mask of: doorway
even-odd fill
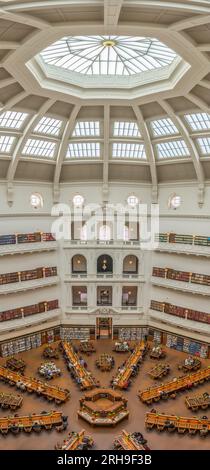
[[[100,317],[96,319],[96,339],[111,339],[112,337],[112,318],[110,317]]]

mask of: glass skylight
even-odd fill
[[[100,134],[100,125],[99,121],[78,121],[76,124],[74,131],[72,135],[78,137],[89,137],[99,136]]]
[[[28,139],[25,145],[22,153],[25,155],[37,156],[53,158],[56,144],[53,142],[48,141],[44,140]]]
[[[66,158],[72,159],[89,158],[99,158],[100,156],[100,143],[90,142],[82,142],[80,143],[71,143],[69,144],[67,153]]]
[[[0,152],[3,153],[9,153],[13,144],[15,138],[13,136],[9,136],[1,135],[0,138]]]
[[[17,112],[9,111],[3,112],[5,113],[0,114],[0,127],[2,128],[19,129],[21,128],[23,123],[28,115],[27,113]]]
[[[65,37],[52,44],[41,52],[41,56],[45,63],[83,74],[94,75],[134,75],[148,70],[152,70],[164,67],[170,65],[177,56],[175,52],[155,38],[122,36],[76,36],[74,37]]]
[[[146,155],[144,146],[143,144],[131,143],[120,143],[114,142],[116,143],[113,143],[112,153],[112,157],[115,158],[142,159],[146,159]]]
[[[205,137],[207,138],[198,138],[197,141],[201,150],[201,153],[204,154],[210,154],[210,137]]]
[[[160,159],[177,157],[188,156],[189,156],[189,150],[184,140],[176,140],[178,141],[173,141],[160,143],[156,145],[158,156]]]
[[[57,119],[46,117],[42,117],[38,124],[37,125],[34,129],[34,133],[35,132],[42,134],[57,136],[59,135],[60,130],[62,123],[62,121]]]
[[[116,137],[131,137],[135,138],[136,137],[140,137],[140,134],[137,123],[135,122],[130,122],[116,121],[114,122],[114,126],[113,135]]]
[[[157,137],[160,136],[176,134],[178,133],[178,130],[170,118],[166,118],[162,119],[153,121],[150,123],[152,130],[153,136]]]
[[[191,114],[185,115],[185,119],[186,119],[192,130],[197,131],[203,130],[210,129],[210,115],[206,113],[194,113],[196,114]]]

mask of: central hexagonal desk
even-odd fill
[[[121,393],[114,391],[116,390],[102,388],[98,388],[86,393],[80,400],[80,409],[78,412],[78,416],[94,426],[115,426],[116,424],[129,416],[129,412],[127,408],[127,399],[123,397]]]

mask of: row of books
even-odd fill
[[[160,302],[153,300],[151,300],[151,306],[150,304],[151,309],[169,314],[190,320],[208,324],[210,324],[210,314],[187,308],[178,306],[168,303]]]
[[[195,355],[202,358],[207,358],[208,356],[208,346],[207,344],[203,344],[196,341],[181,337],[175,335],[167,334],[166,345],[167,347],[181,351],[185,352],[191,355]]]
[[[57,299],[56,300],[40,302],[40,303],[27,306],[21,308],[17,308],[1,312],[0,313],[0,322],[8,321],[20,318],[26,317],[32,315],[46,312],[52,310],[56,309],[59,307],[59,303]]]
[[[89,340],[90,338],[90,328],[80,327],[61,327],[60,332],[61,341],[62,340],[64,340],[68,342],[72,342],[70,341],[74,339],[83,340]]]
[[[194,273],[177,270],[176,270],[169,268],[165,268],[153,267],[152,275],[155,277],[159,277],[178,281],[194,283],[194,284],[205,285],[210,286],[210,275],[207,275],[198,273]]]
[[[2,274],[0,274],[0,285],[19,282],[24,281],[26,281],[38,279],[46,277],[57,276],[57,267],[47,267],[45,268],[38,268],[31,270]]]
[[[55,241],[55,239],[52,233],[44,232],[34,232],[36,233],[18,234],[0,235],[0,245],[5,245],[18,244],[29,243],[44,242]]]
[[[135,327],[123,327],[118,329],[118,339],[124,341],[129,341],[134,340],[134,341],[138,340],[139,341],[143,339],[144,337],[148,335],[148,329]]]
[[[40,332],[33,334],[29,335],[16,339],[10,341],[4,342],[0,345],[0,356],[5,357],[11,356],[15,354],[36,348],[41,346],[42,344],[54,342],[57,338],[56,333],[53,329],[51,329],[44,332]]]
[[[204,246],[210,246],[210,236],[189,235],[187,234],[166,233],[165,233],[160,233],[156,235],[156,241],[158,241],[161,243],[173,243],[186,244]]]

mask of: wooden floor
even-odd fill
[[[67,430],[62,433],[58,433],[54,430],[48,432],[44,431],[38,435],[34,433],[28,435],[23,433],[17,436],[11,435],[4,437],[0,434],[0,449],[53,449],[56,443],[63,440],[70,430],[78,431],[83,428],[92,435],[95,442],[95,449],[112,449],[114,438],[124,428],[130,432],[141,431],[148,440],[148,445],[153,449],[192,449],[210,449],[210,435],[203,439],[198,436],[194,436],[160,433],[156,431],[146,432],[144,425],[145,412],[151,409],[139,401],[137,394],[139,390],[156,383],[151,379],[147,373],[157,362],[147,355],[138,375],[134,380],[128,392],[122,394],[128,399],[129,419],[121,422],[114,428],[93,428],[76,415],[79,408],[79,398],[83,395],[70,377],[61,354],[59,360],[55,361],[62,372],[61,378],[55,378],[50,382],[70,389],[71,397],[69,401],[60,407],[50,403],[34,394],[23,394],[23,406],[17,411],[20,415],[32,412],[39,412],[46,410],[59,409],[69,417],[69,425]],[[113,353],[112,348],[113,344],[111,340],[103,339],[95,342],[96,348],[96,353],[89,357],[82,355],[88,364],[88,368],[100,381],[102,387],[109,387],[111,378],[115,373],[118,366],[127,358],[129,354]],[[180,394],[175,400],[162,401],[156,405],[156,409],[162,412],[178,414],[184,416],[193,416],[192,412],[186,408],[184,402],[185,392]],[[43,360],[41,355],[44,347],[20,354],[27,363],[25,375],[37,376],[37,368]],[[171,373],[160,381],[164,382],[180,374],[176,365],[188,355],[172,350],[167,350],[167,355],[165,361],[171,365]],[[102,372],[95,367],[95,359],[104,352],[113,354],[115,361],[115,368],[108,372]],[[210,383],[206,383],[193,389],[189,395],[206,392],[210,393]],[[0,382],[0,392],[15,392],[14,388]],[[210,415],[210,410],[196,412],[196,416]],[[6,416],[11,413],[7,410],[0,410],[0,416]],[[210,366],[210,360],[203,361],[203,366]],[[5,359],[0,358],[0,365],[6,363]]]

